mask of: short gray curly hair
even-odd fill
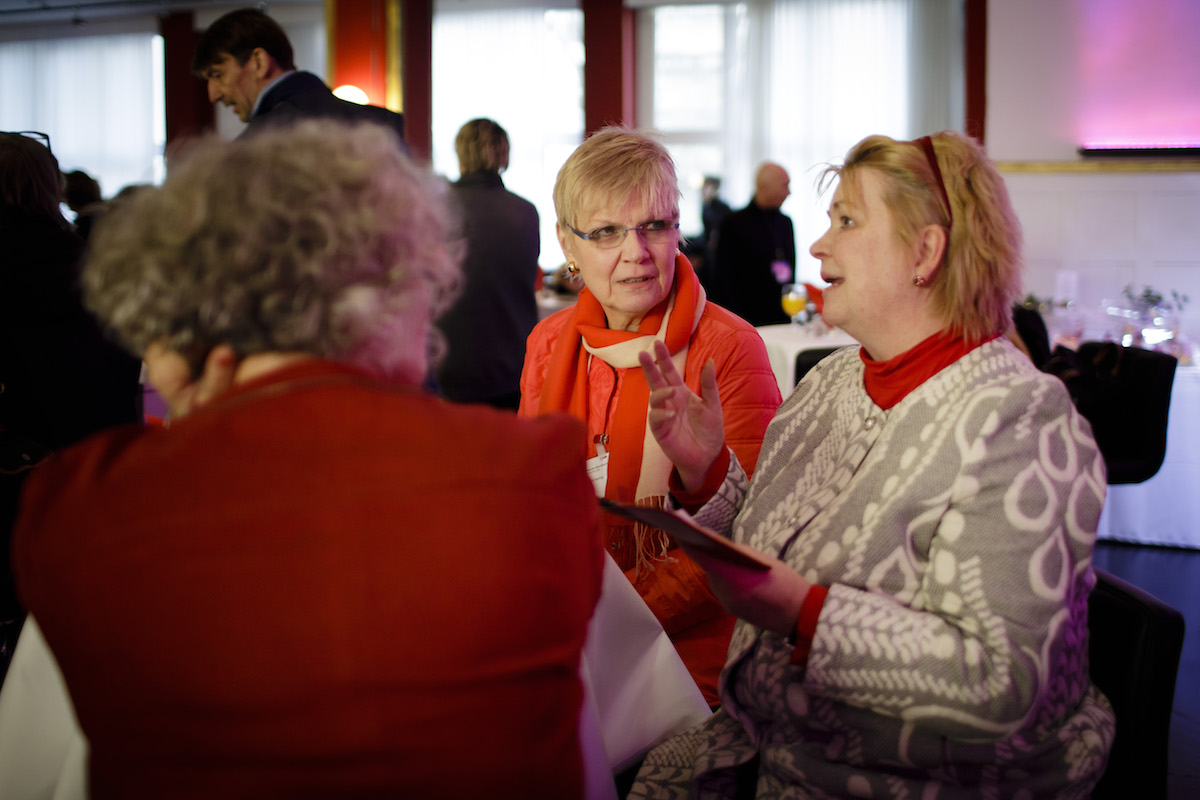
[[[353,364],[383,377],[421,381],[427,369],[433,333],[432,320],[451,300],[459,280],[459,257],[448,248],[449,216],[443,181],[414,166],[402,152],[393,133],[376,125],[309,120],[231,143],[208,139],[190,149],[160,188],[147,189],[120,203],[96,226],[84,278],[88,306],[138,355],[156,342],[185,356],[196,371],[213,345],[228,344],[240,357],[261,352],[300,352]]]

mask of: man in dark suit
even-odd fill
[[[239,118],[250,125],[242,135],[250,135],[264,126],[289,123],[301,118],[321,117],[352,121],[372,121],[391,128],[404,141],[403,115],[381,107],[352,103],[336,97],[325,83],[313,73],[296,70],[291,43],[282,28],[269,16],[255,7],[229,12],[218,19],[203,33],[193,60],[193,71],[207,82],[210,101],[232,106]]]
[[[725,217],[716,234],[714,275],[715,301],[755,326],[789,322],[781,306],[781,286],[792,281],[796,260],[793,223],[779,208],[790,193],[790,180],[785,168],[769,162],[761,165],[757,173],[755,195],[749,204]]]

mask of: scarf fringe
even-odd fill
[[[667,562],[673,560],[668,554],[674,543],[667,532],[640,522],[634,522],[633,534],[635,553],[635,579],[641,578],[644,569],[648,572],[656,571],[655,562]],[[663,509],[667,507],[667,496],[653,496],[637,500],[636,505],[649,508]]]

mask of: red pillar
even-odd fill
[[[181,140],[211,132],[215,127],[215,113],[213,104],[208,101],[206,83],[191,72],[191,65],[199,35],[194,29],[194,15],[190,12],[170,13],[160,19],[160,30],[164,43],[164,77],[166,145],[168,154]]]
[[[405,115],[406,138],[411,154],[415,160],[427,163],[432,157],[432,82],[431,77],[433,0],[401,0],[400,26],[400,75],[402,79],[403,111]]]
[[[586,61],[584,67],[584,112],[586,133],[591,133],[608,124],[636,125],[635,83],[636,67],[636,12],[612,0],[581,0],[580,5],[584,18],[583,41]]]
[[[405,113],[406,139],[411,153],[417,160],[428,161],[431,150],[431,108],[432,0],[325,0],[326,29],[328,46],[328,82],[332,88],[351,83],[366,92],[370,103]]]
[[[399,110],[399,99],[394,91],[389,98],[389,85],[398,86],[398,76],[392,77],[388,67],[394,65],[394,54],[398,45],[393,36],[397,23],[396,0],[327,0],[325,8],[328,58],[328,82],[332,88],[349,83],[366,92],[369,103]]]
[[[985,141],[987,97],[986,89],[987,45],[987,0],[966,0],[964,7],[964,26],[965,30],[964,53],[964,101],[965,109],[964,132],[976,138],[982,145]]]

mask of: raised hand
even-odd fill
[[[697,395],[689,388],[671,360],[669,350],[663,342],[655,341],[653,351],[639,353],[639,360],[650,389],[648,418],[650,430],[667,456],[675,465],[685,486],[691,491],[699,488],[709,467],[725,447],[722,411],[713,361],[709,360],[701,369],[701,395]]]

